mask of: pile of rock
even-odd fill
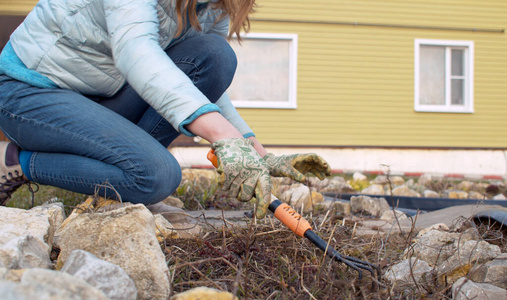
[[[422,231],[412,244],[406,248],[402,261],[390,267],[384,276],[393,286],[408,290],[408,294],[413,294],[419,289],[423,291],[436,291],[437,286],[443,286],[452,285],[452,291],[453,299],[504,299],[507,295],[507,253],[502,253],[499,247],[482,240],[475,228],[470,228],[462,232],[453,232],[441,226]]]
[[[174,230],[175,226],[159,215],[153,215],[145,206],[90,198],[66,217],[61,203],[50,203],[28,210],[0,207],[0,295],[6,299],[166,299],[170,296],[171,273],[162,250],[165,239],[180,237],[183,232]],[[407,248],[401,261],[389,267],[384,277],[393,285],[408,289],[429,288],[435,284],[453,283],[454,299],[463,299],[467,296],[486,296],[507,295],[507,253],[501,253],[500,248],[481,239],[476,229],[450,229],[445,226],[437,226],[422,232]],[[339,176],[321,181],[310,179],[310,187],[284,179],[274,179],[275,195],[296,208],[308,211],[319,209],[333,210],[348,216],[353,214],[371,219],[394,220],[406,217],[403,213],[392,210],[385,199],[365,196],[352,197],[350,202],[329,201],[322,196],[322,192],[339,191],[352,186]],[[391,178],[385,182],[380,177],[367,187],[369,193],[385,191],[385,184],[417,192],[423,185]],[[202,288],[190,292],[172,296],[174,300],[191,299],[196,295],[209,294],[208,299],[232,299],[232,294]],[[208,170],[201,170],[204,174],[186,171],[183,183],[200,181],[210,184],[216,180],[216,172]]]
[[[172,225],[159,215],[154,215],[143,205],[124,204],[90,198],[82,205],[74,210],[66,219],[62,203],[52,203],[26,210],[4,207],[0,207],[0,293],[2,299],[168,299],[170,293],[170,274],[160,242],[167,238],[178,237],[178,233],[172,230]],[[174,295],[173,299],[186,299],[184,295]],[[224,293],[206,290],[206,292],[219,295]],[[233,299],[230,294],[227,299]]]
[[[413,178],[407,180],[400,176],[393,176],[379,175],[371,181],[363,174],[355,172],[350,180],[345,180],[342,176],[337,176],[321,181],[316,178],[310,178],[310,182],[313,187],[320,192],[325,193],[357,193],[375,195],[390,195],[416,197],[439,198],[462,199],[473,199],[482,200],[486,199],[497,200],[506,200],[505,189],[505,182],[498,180],[492,182],[464,180],[459,181],[446,179],[442,177],[438,177],[427,174],[421,175],[417,180]]]

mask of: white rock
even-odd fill
[[[326,210],[333,210],[337,213],[339,214],[350,215],[351,210],[350,206],[350,202],[343,202],[330,200],[326,200],[318,204],[318,207],[322,208]]]
[[[432,230],[447,231],[449,231],[449,227],[444,223],[438,223],[434,224],[429,227],[422,229],[417,235],[418,238],[422,236]]]
[[[399,176],[392,176],[394,177],[390,177],[389,179],[392,185],[397,186],[399,186],[405,184],[405,181],[403,177]]]
[[[51,213],[43,213],[41,209],[27,210],[0,206],[0,245],[4,244],[15,238],[22,236],[30,235],[37,238],[46,243],[51,247],[53,239],[53,234],[55,230],[51,225],[53,217]]]
[[[494,195],[493,200],[505,200],[507,199],[503,194],[499,194],[495,196]]]
[[[400,286],[401,285],[410,285],[415,284],[414,281],[419,282],[423,275],[431,271],[432,269],[425,261],[419,260],[415,258],[410,258],[402,261],[401,262],[390,267],[383,277],[393,284]]]
[[[138,290],[138,299],[167,299],[169,295],[169,271],[165,261],[165,257],[155,235],[156,229],[153,214],[142,204],[122,207],[111,211],[99,213],[74,213],[69,216],[58,230],[56,234],[60,236],[59,242],[61,250],[58,260],[57,267],[63,266],[68,257],[73,250],[80,249],[90,252],[99,258],[119,266],[133,279]]]
[[[429,174],[424,174],[422,175],[421,175],[418,181],[418,182],[421,186],[425,186],[429,185],[432,181],[433,179],[431,175]]]
[[[398,196],[419,197],[422,196],[417,192],[411,189],[404,185],[396,187],[392,190],[392,194]]]
[[[14,281],[0,280],[0,293],[2,300],[22,300],[26,299],[49,300],[104,300],[108,299],[102,292],[80,279],[63,272],[35,268],[33,269],[28,269],[23,272],[19,281]]]
[[[366,213],[376,217],[380,217],[384,212],[390,210],[389,204],[387,202],[384,198],[375,198],[362,195],[363,196],[355,196],[351,197],[350,201],[351,207],[351,211],[357,213]]]
[[[507,290],[500,288],[490,284],[484,283],[476,283],[464,277],[462,277],[453,284],[452,289],[452,299],[455,300],[483,299],[494,299],[496,300],[507,299]]]
[[[192,289],[176,295],[170,298],[170,300],[236,300],[239,299],[229,292],[221,291],[214,289],[206,287],[198,287]]]
[[[298,183],[292,185],[290,189],[287,190],[281,195],[280,200],[287,203],[297,210],[303,207],[303,212],[307,212],[312,211],[315,205],[323,201],[323,197],[322,194],[310,190],[310,188],[302,184]]]
[[[104,293],[110,300],[135,300],[137,297],[137,290],[133,281],[121,267],[98,258],[92,254],[83,250],[74,250],[67,259],[61,271],[69,274],[81,279]]]
[[[372,182],[374,183],[372,184],[385,185],[383,184],[388,184],[389,180],[388,182],[387,177],[386,175],[378,175]]]
[[[427,262],[429,265],[434,266],[440,265],[455,253],[465,242],[479,239],[479,235],[476,229],[471,228],[462,233],[452,233],[435,230],[431,230],[417,238],[414,244],[405,250],[405,257],[416,257]]]
[[[440,197],[438,193],[432,190],[424,190],[423,195],[426,198],[438,198]]]
[[[486,261],[491,260],[501,254],[500,246],[490,244],[485,241],[470,240],[460,245],[458,249],[446,260],[441,263],[438,267],[438,273],[442,278],[445,277],[445,282],[453,283],[460,278],[467,275],[467,271],[471,265],[482,263]]]
[[[392,209],[384,212],[380,218],[381,220],[392,221],[396,220],[397,218],[399,221],[404,220],[409,218],[407,216],[404,212],[396,210],[393,211]]]
[[[488,283],[507,290],[507,253],[502,253],[491,261],[476,266],[468,273],[468,278],[475,282],[482,283]]]
[[[362,194],[377,195],[384,195],[385,193],[383,186],[378,184],[374,184],[367,187],[361,191]]]
[[[47,244],[38,238],[31,235],[24,235],[10,240],[9,242],[0,246],[0,267],[11,269],[38,268],[51,268],[51,263],[49,255],[50,250]]]
[[[335,176],[330,178],[329,179],[326,186],[322,187],[320,191],[324,193],[324,192],[333,193],[340,193],[342,190],[347,189],[351,189],[351,188],[347,183],[344,178],[339,176]]]
[[[353,180],[358,181],[365,181],[367,180],[367,176],[359,172],[354,172],[353,175]]]
[[[471,199],[480,200],[485,200],[486,198],[486,196],[485,195],[480,193],[476,191],[470,191],[468,196],[470,200]]]

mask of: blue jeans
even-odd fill
[[[0,128],[6,136],[24,150],[33,151],[29,165],[29,176],[35,182],[85,194],[97,194],[116,199],[116,193],[126,202],[149,204],[156,203],[173,193],[181,182],[181,168],[176,160],[166,148],[179,134],[173,127],[142,99],[137,94],[128,84],[112,97],[91,97],[66,89],[41,89],[0,74]],[[167,49],[166,53],[173,61],[214,104],[230,85],[236,68],[236,58],[234,52],[222,37],[212,34],[206,34],[185,40]]]

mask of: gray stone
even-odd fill
[[[425,228],[418,232],[417,237],[418,238],[422,236],[432,230],[447,231],[449,230],[449,228],[446,224],[442,223],[437,223],[429,227]]]
[[[385,211],[380,218],[382,220],[393,221],[397,219],[399,220],[403,220],[408,219],[407,215],[401,211],[395,210],[393,212],[392,208],[391,210]]]
[[[16,238],[12,238],[9,242],[0,246],[0,267],[11,269],[36,268],[51,268],[51,262],[49,256],[49,249],[48,245],[38,238],[31,235],[25,235]]]
[[[499,194],[495,196],[494,195],[493,200],[505,200],[507,199],[503,194]]]
[[[352,176],[354,181],[365,181],[367,180],[367,176],[359,172],[354,172]]]
[[[170,300],[239,300],[233,294],[226,291],[222,291],[211,288],[205,287],[197,287],[175,295],[170,298]]]
[[[54,241],[53,242],[54,235],[58,227],[62,224],[66,217],[65,214],[63,203],[59,202],[53,203],[47,203],[40,206],[37,206],[29,210],[32,214],[33,213],[38,216],[42,216],[46,217],[49,222],[50,226],[48,232],[48,233],[45,237],[45,242],[50,246],[52,246]]]
[[[43,213],[41,209],[27,210],[0,206],[0,228],[2,229],[0,232],[0,245],[5,244],[12,239],[28,235],[35,237],[48,244],[48,248],[52,246],[53,236],[55,229],[50,226],[53,218],[52,214]]]
[[[452,233],[435,230],[431,230],[417,238],[414,244],[405,251],[405,257],[416,257],[427,262],[429,265],[433,266],[440,265],[457,251],[461,245],[468,241],[479,239],[479,235],[476,229],[471,228],[462,233]]]
[[[349,202],[345,202],[330,200],[325,200],[317,205],[318,207],[323,209],[326,210],[333,210],[337,213],[339,214],[350,215],[351,209],[350,203]]]
[[[378,184],[372,184],[361,191],[362,194],[377,195],[384,195],[385,193],[383,186]]]
[[[116,265],[100,259],[88,252],[83,250],[74,250],[67,259],[61,271],[67,273],[83,280],[92,286],[100,290],[111,300],[127,300],[131,299],[133,300],[137,298],[137,290],[133,281],[122,268]]]
[[[399,176],[392,176],[394,177],[390,177],[389,179],[392,185],[396,186],[400,186],[405,184],[405,181],[403,177]]]
[[[414,279],[418,283],[420,282],[424,275],[432,271],[432,269],[426,262],[412,257],[413,258],[406,259],[390,267],[388,271],[383,275],[384,278],[393,284],[398,286],[409,285],[415,284]]]
[[[385,175],[379,175],[371,182],[374,184],[383,185],[388,184],[387,176]]]
[[[483,241],[470,240],[460,245],[456,251],[447,259],[440,264],[438,268],[438,274],[442,282],[452,283],[456,281],[460,278],[467,275],[467,274],[473,266],[492,259],[500,255],[501,251],[497,245],[493,245]]]
[[[429,174],[425,174],[421,175],[418,181],[418,184],[422,186],[427,186],[431,183],[433,179],[431,175]]]
[[[443,192],[443,197],[451,199],[468,199],[468,193],[464,191],[460,190],[447,190]]]
[[[335,176],[335,177],[330,178],[328,182],[328,185],[324,187],[321,191],[322,192],[336,193],[340,192],[344,189],[348,189],[352,190],[352,188],[346,182],[344,178],[339,176]]]
[[[362,195],[360,196],[355,196],[351,197],[350,201],[351,207],[351,211],[357,213],[366,213],[375,217],[379,217],[386,211],[390,209],[389,205],[384,198],[374,198]]]
[[[439,198],[439,194],[436,192],[432,190],[424,190],[423,195],[424,197],[429,198]]]
[[[488,283],[507,290],[507,253],[503,253],[491,261],[476,266],[469,272],[468,277],[472,281],[480,283]]]
[[[308,177],[308,185],[315,189],[320,190],[328,186],[330,182],[329,178],[325,178],[324,180],[320,180],[319,178],[315,177]]]
[[[0,293],[2,300],[29,300],[33,299],[42,300],[98,300],[107,300],[108,298],[99,290],[88,284],[82,280],[74,277],[66,273],[51,270],[39,269],[26,269],[16,281],[0,280]]]
[[[507,290],[489,284],[483,283],[476,283],[464,277],[454,283],[452,287],[452,299],[455,300],[485,299],[494,299],[496,300],[507,299]]]
[[[49,257],[53,243],[55,230],[63,221],[64,217],[63,205],[59,203],[50,203],[27,210],[0,206],[0,247],[0,266],[8,268],[49,268],[51,264]]]
[[[470,191],[468,196],[470,200],[471,199],[480,200],[485,200],[486,198],[486,196],[485,195],[480,193],[476,191]]]
[[[465,180],[461,182],[457,185],[457,187],[458,189],[466,191],[471,191],[473,189],[474,185],[474,183],[470,181],[466,180]]]
[[[411,189],[404,185],[396,187],[392,190],[392,194],[398,196],[419,197],[421,197],[421,195],[417,192]]]
[[[60,245],[61,251],[58,259],[57,268],[62,267],[70,254],[73,250],[80,249],[90,252],[99,258],[119,266],[123,268],[129,276],[133,279],[138,290],[138,299],[166,299],[169,295],[169,271],[165,261],[165,257],[156,238],[156,229],[153,215],[144,205],[139,204],[119,208],[111,211],[96,213],[72,213],[64,222],[57,232],[60,237]]]
[[[287,190],[281,195],[280,200],[287,203],[295,209],[299,211],[302,207],[304,212],[308,212],[313,211],[314,205],[323,201],[323,197],[320,193],[313,191],[307,186],[303,184],[297,183],[292,185],[291,184],[291,188]]]

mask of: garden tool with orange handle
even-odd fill
[[[321,250],[330,258],[343,263],[358,272],[360,280],[362,277],[362,270],[366,270],[370,272],[372,276],[375,276],[375,270],[380,281],[381,273],[380,268],[376,265],[370,263],[356,258],[340,254],[339,252],[334,249],[329,247],[328,244],[313,231],[309,222],[286,203],[281,202],[280,200],[276,199],[269,206],[269,210],[274,213],[275,217],[279,220],[298,236],[305,237],[309,240]],[[207,156],[208,160],[213,164],[215,168],[218,167],[218,161],[216,155],[214,154],[214,150],[210,150]]]

